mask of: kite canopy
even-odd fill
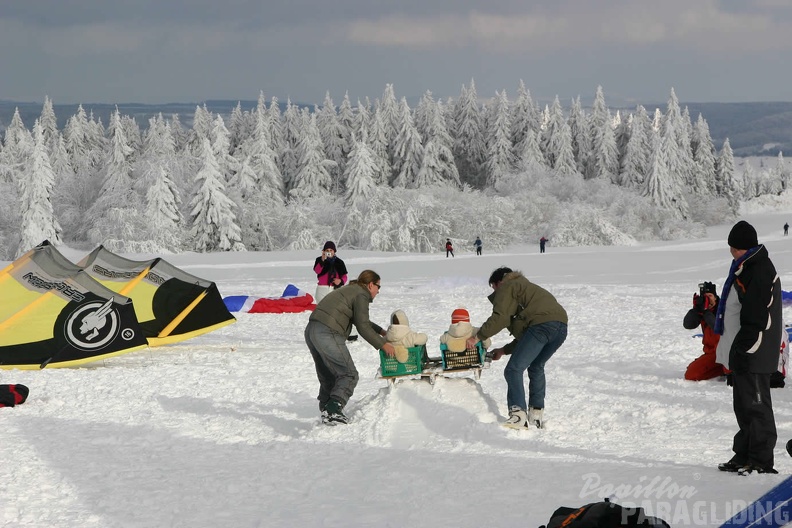
[[[280,297],[264,297],[260,298],[249,296],[228,296],[223,298],[225,305],[230,312],[260,313],[294,313],[314,310],[315,306],[313,297],[308,293],[289,283]]]
[[[182,341],[220,328],[236,321],[224,304],[215,283],[189,274],[160,258],[144,261],[133,261],[115,254],[100,246],[78,263],[88,274],[110,290],[129,297],[133,300],[137,318],[150,346],[157,346]]]
[[[73,366],[144,348],[148,345],[136,316],[131,299],[104,287],[45,241],[0,271],[0,289],[3,301],[0,305],[0,368],[32,369]]]

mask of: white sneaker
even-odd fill
[[[509,417],[507,421],[503,424],[506,427],[517,429],[524,429],[528,427],[528,416],[525,410],[517,406],[512,406],[509,411]]]
[[[527,422],[531,425],[534,425],[538,428],[542,429],[544,425],[543,418],[543,409],[537,408],[529,407]]]

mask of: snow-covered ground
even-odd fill
[[[783,448],[792,431],[792,385],[772,391],[779,437],[775,455],[779,475],[738,476],[717,471],[716,464],[729,459],[735,426],[730,391],[722,381],[686,382],[681,378],[687,364],[701,353],[701,342],[681,326],[698,283],[707,279],[722,287],[731,260],[725,240],[730,226],[709,228],[708,238],[625,247],[553,248],[541,256],[536,245],[492,255],[485,244],[483,257],[458,246],[456,259],[440,254],[391,254],[338,250],[353,276],[368,267],[382,274],[382,291],[372,306],[372,319],[385,326],[392,310],[404,309],[414,329],[428,334],[430,355],[435,355],[454,308],[467,306],[476,325],[489,315],[487,278],[492,269],[507,264],[554,293],[570,315],[568,340],[547,365],[548,386],[545,430],[511,431],[497,425],[506,415],[503,361],[493,363],[477,382],[470,376],[398,382],[394,387],[376,376],[379,355],[362,340],[349,345],[362,377],[348,408],[349,426],[328,427],[319,424],[314,367],[302,337],[308,314],[240,314],[236,324],[180,344],[126,355],[79,368],[0,372],[0,383],[23,383],[31,388],[27,403],[0,411],[0,522],[9,527],[271,527],[366,526],[427,527],[540,526],[558,506],[577,506],[609,496],[622,503],[643,505],[675,526],[715,526],[792,473],[792,461]],[[318,252],[193,254],[167,256],[168,260],[194,274],[217,282],[222,295],[278,296],[288,282],[313,292],[311,263]],[[792,215],[765,213],[748,215],[781,275],[783,288],[792,287],[792,237],[782,237],[782,226]],[[84,253],[64,248],[64,253],[77,262]],[[498,347],[509,339],[504,331],[492,341]]]

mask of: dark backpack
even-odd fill
[[[10,385],[0,385],[0,407],[14,407],[14,406],[25,402],[29,393],[28,387],[20,384],[12,384]]]
[[[670,528],[669,524],[660,519],[646,515],[642,507],[623,507],[606,499],[605,501],[588,504],[579,508],[560,507],[554,512],[545,528],[606,528],[627,527]]]

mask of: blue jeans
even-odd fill
[[[546,386],[544,366],[547,361],[564,342],[567,336],[567,323],[552,321],[528,327],[523,335],[519,340],[504,371],[504,376],[508,386],[507,401],[509,407],[516,406],[526,410],[524,382],[524,372],[528,369],[529,385],[529,407],[544,408],[544,402]]]

